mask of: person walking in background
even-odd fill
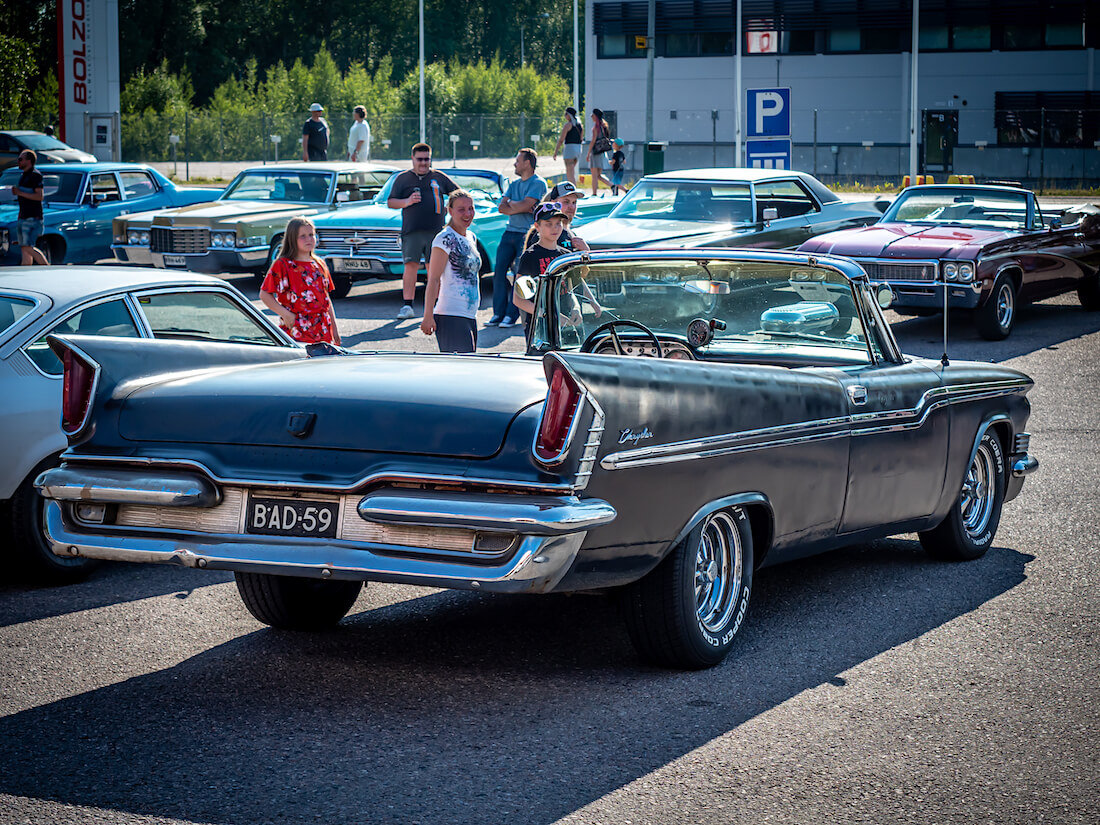
[[[425,310],[421,326],[422,332],[427,335],[435,334],[440,352],[470,353],[476,351],[477,339],[476,313],[480,304],[480,271],[482,263],[476,236],[470,228],[475,216],[472,195],[463,189],[456,189],[450,195],[447,208],[450,218],[448,225],[435,236],[427,269],[428,277],[425,295]]]
[[[512,301],[512,286],[507,277],[509,269],[514,267],[524,249],[525,236],[533,221],[532,212],[548,189],[545,179],[536,174],[537,154],[533,148],[521,148],[514,161],[514,168],[517,178],[510,183],[505,195],[498,204],[498,212],[509,216],[508,223],[498,245],[493,278],[493,315],[486,325],[506,328],[514,325],[518,322],[519,311]]]
[[[556,162],[559,150],[563,150],[562,155],[565,167],[566,178],[575,185],[578,183],[577,169],[583,146],[583,128],[577,117],[577,110],[571,106],[565,109],[565,120],[554,151],[553,158]]]
[[[412,169],[402,172],[396,177],[387,202],[389,208],[402,210],[401,246],[404,265],[402,284],[403,304],[396,317],[402,320],[414,317],[413,304],[420,261],[430,261],[432,245],[444,222],[444,198],[459,188],[450,177],[431,168],[432,150],[427,143],[417,143],[412,148]]]
[[[260,288],[260,301],[279,317],[281,327],[297,341],[304,343],[329,342],[340,346],[341,341],[329,292],[334,288],[331,277],[324,261],[314,254],[316,235],[313,223],[304,216],[290,219],[284,234],[279,256],[272,265]]]
[[[42,204],[44,195],[43,176],[35,167],[37,159],[36,153],[30,149],[20,152],[17,159],[17,164],[22,174],[17,184],[11,187],[11,191],[18,201],[17,234],[15,241],[21,246],[21,265],[47,264],[46,256],[35,246],[43,230],[44,225]]]
[[[303,161],[326,161],[329,142],[329,127],[322,115],[324,110],[320,103],[313,103],[310,107],[310,119],[306,121],[303,127],[302,149]]]
[[[591,117],[593,123],[587,158],[592,180],[592,196],[598,196],[599,183],[601,178],[610,188],[611,182],[603,174],[605,154],[612,149],[608,123],[604,120],[602,110],[597,108],[592,110]]]
[[[622,138],[616,137],[613,141],[614,152],[611,157],[612,185],[612,195],[619,195],[623,184],[625,157],[623,150],[624,142]]]
[[[371,129],[365,117],[366,111],[363,105],[354,106],[353,113],[354,122],[349,130],[347,147],[348,151],[347,159],[354,162],[368,162],[370,157]]]

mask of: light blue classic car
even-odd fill
[[[354,281],[375,278],[400,278],[403,270],[400,239],[402,212],[386,206],[396,174],[369,203],[314,218],[318,239],[317,254],[326,260],[335,282],[334,297],[346,297]],[[507,184],[506,179],[496,171],[450,168],[440,170],[473,195],[476,215],[472,228],[480,242],[483,260],[488,260],[491,267],[508,218],[496,210]],[[577,226],[608,214],[620,198],[581,198],[573,225]]]
[[[180,188],[151,167],[142,164],[97,162],[54,164],[38,168],[44,178],[43,194],[44,230],[37,244],[50,263],[91,263],[111,255],[112,220],[126,214],[213,201],[222,189],[208,188]],[[17,265],[20,260],[20,250],[16,242],[17,203],[10,187],[18,183],[21,173],[16,167],[0,174],[0,264]]]

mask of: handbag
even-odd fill
[[[607,135],[605,131],[601,128],[600,133],[597,138],[593,141],[592,150],[594,154],[603,154],[611,150],[612,146],[611,140]]]

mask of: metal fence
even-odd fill
[[[302,126],[307,118],[300,114],[270,114],[234,115],[201,111],[174,118],[150,112],[122,116],[122,160],[139,162],[184,161],[292,160],[301,157]],[[426,119],[427,138],[437,158],[505,157],[528,145],[541,153],[552,153],[561,123],[527,115],[431,114]],[[413,114],[370,118],[373,160],[407,160],[412,145],[419,141],[419,117]],[[351,117],[326,116],[330,129],[329,158],[344,158]]]

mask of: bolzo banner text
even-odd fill
[[[60,119],[58,133],[60,139],[74,146],[91,151],[91,147],[85,146],[85,112],[116,112],[119,106],[118,45],[118,0],[57,0],[59,108]]]

